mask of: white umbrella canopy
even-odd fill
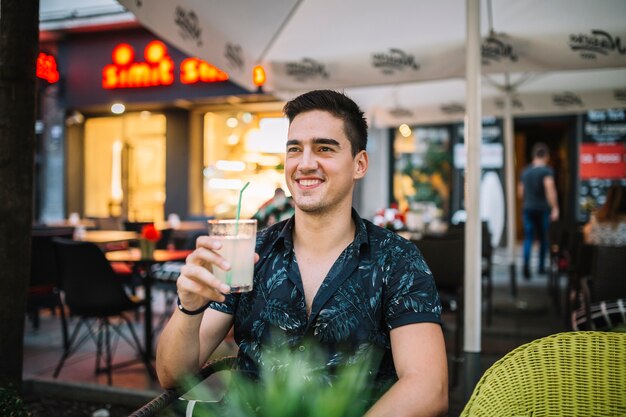
[[[183,51],[198,56],[227,71],[234,82],[251,90],[257,89],[252,80],[253,68],[259,64],[266,68],[267,80],[264,90],[286,98],[314,88],[340,88],[362,97],[368,108],[418,107],[422,95],[410,93],[416,82],[452,79],[462,80],[465,76],[465,2],[461,0],[393,0],[386,2],[375,0],[272,0],[260,1],[238,0],[118,0],[134,13],[142,24]],[[625,0],[524,0],[483,0],[481,21],[483,74],[521,74],[576,70],[576,88],[565,90],[554,76],[546,91],[552,92],[577,91],[599,76],[596,72],[580,71],[604,68],[621,68],[611,88],[626,87],[626,5]],[[370,95],[356,87],[387,86]],[[455,100],[463,100],[463,85],[456,89]],[[436,92],[427,95],[431,103],[438,98]],[[396,91],[402,91],[396,102]]]
[[[465,310],[466,322],[464,341],[466,352],[480,353],[480,270],[476,260],[480,258],[479,202],[474,197],[479,194],[480,118],[481,104],[477,97],[478,44],[473,27],[477,21],[474,14],[480,1],[480,34],[482,38],[483,114],[504,115],[506,128],[507,206],[513,207],[512,113],[563,113],[593,108],[624,107],[626,95],[626,0],[391,0],[385,2],[378,0],[117,0],[133,13],[143,25],[181,50],[206,60],[228,72],[230,80],[252,91],[257,89],[252,78],[254,66],[262,65],[268,75],[264,90],[286,99],[308,90],[322,88],[343,89],[365,109],[372,125],[381,126],[462,119],[467,115],[468,161],[467,240],[474,244],[466,246]],[[512,260],[513,216],[509,215],[508,238],[509,256]],[[504,100],[502,90],[504,85],[516,87]],[[477,372],[469,368],[470,381],[475,383]],[[471,360],[475,368],[479,362],[474,356]],[[468,257],[467,246],[473,250]]]

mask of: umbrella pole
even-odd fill
[[[480,362],[481,340],[481,246],[480,189],[481,166],[480,161],[482,135],[481,128],[481,51],[480,28],[480,0],[467,0],[466,5],[467,32],[466,63],[466,108],[465,133],[467,152],[467,161],[465,173],[466,184],[465,191],[465,206],[467,213],[467,219],[465,231],[465,242],[464,321],[465,389],[465,396],[468,400],[481,374]]]
[[[509,266],[511,288],[510,289],[512,297],[517,297],[517,291],[515,257],[515,231],[516,227],[515,186],[514,136],[514,132],[512,114],[512,88],[509,79],[509,75],[507,72],[506,77],[506,84],[504,88],[504,101],[505,105],[504,120],[505,163],[506,193],[507,219],[507,255]]]

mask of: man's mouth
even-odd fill
[[[319,179],[299,179],[301,180],[297,180],[297,182],[300,186],[305,187],[312,187],[321,184],[323,181]]]

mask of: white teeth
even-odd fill
[[[300,180],[299,183],[303,186],[310,186],[315,185],[321,183],[321,181],[319,180]]]

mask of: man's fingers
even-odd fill
[[[222,269],[226,270],[230,268],[230,264],[221,256],[212,250],[205,247],[199,247],[189,255],[186,260],[186,264],[192,264],[199,265],[209,270],[212,270],[212,266],[216,265]]]
[[[191,264],[186,264],[181,269],[181,277],[179,277],[180,285],[184,287],[182,289],[192,292],[196,292],[203,288],[211,288],[218,292],[225,293],[230,292],[230,287],[219,280],[203,266]]]

